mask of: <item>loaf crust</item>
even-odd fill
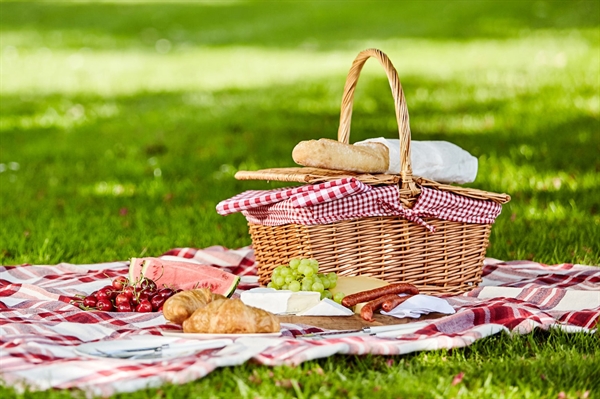
[[[335,170],[339,170],[364,173],[384,173],[388,170],[389,160],[389,150],[384,144],[373,142],[356,145],[348,144],[333,140],[323,138],[318,140],[302,141],[295,146],[292,152],[292,158],[298,164],[304,166]]]

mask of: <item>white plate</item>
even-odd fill
[[[278,337],[282,335],[282,332],[268,333],[240,333],[236,334],[216,333],[185,333],[181,331],[162,331],[162,336],[176,337],[184,339],[207,339],[226,338],[233,339],[237,338],[258,337]]]
[[[165,338],[155,337],[160,339],[142,339],[138,340],[128,339],[95,342],[83,344],[73,348],[74,352],[78,355],[95,358],[125,360],[146,362],[149,361],[158,361],[187,356],[203,350],[210,349],[222,348],[233,343],[232,339],[216,339],[198,342],[193,344],[177,342],[177,340],[165,340]],[[159,347],[164,344],[166,345],[159,353],[151,350],[132,352],[126,352],[132,350],[148,348]],[[128,357],[133,354],[137,357]]]

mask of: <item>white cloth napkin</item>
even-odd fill
[[[381,314],[392,316],[399,318],[418,318],[422,315],[434,312],[446,314],[454,314],[455,312],[454,308],[444,299],[426,295],[420,294],[413,296],[389,312],[382,311]]]
[[[445,141],[411,141],[411,163],[413,175],[429,179],[441,183],[454,183],[463,184],[473,182],[476,178],[478,166],[478,160],[469,153],[455,144]],[[401,169],[400,160],[400,148],[399,139],[388,139],[382,137],[360,141],[353,144],[358,145],[368,142],[378,142],[387,146],[389,150],[389,168],[387,173],[392,174],[399,174]]]

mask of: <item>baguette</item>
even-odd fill
[[[384,144],[375,142],[366,143],[359,145],[355,145],[343,143],[334,140],[321,138],[323,139],[316,140],[302,141],[295,146],[292,152],[292,158],[298,164],[304,166],[335,170],[339,170],[364,173],[384,173],[388,170],[389,160],[389,150]]]

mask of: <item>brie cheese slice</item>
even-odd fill
[[[299,316],[350,316],[354,314],[352,310],[345,307],[328,298],[324,298],[315,306],[309,309],[303,311],[297,314]]]
[[[275,314],[295,314],[316,306],[320,301],[320,294],[317,292],[307,292],[303,291],[295,292],[287,290],[276,290],[272,288],[255,288],[241,293],[240,298],[244,304],[265,310]]]

